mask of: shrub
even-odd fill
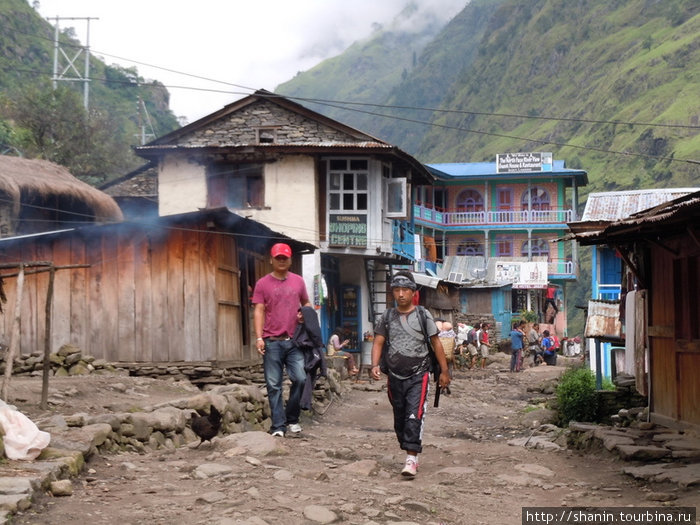
[[[559,413],[559,418],[562,426],[566,426],[571,420],[588,422],[595,421],[598,407],[598,401],[595,384],[595,376],[590,370],[584,367],[576,367],[568,370],[562,375],[556,391],[557,402]]]

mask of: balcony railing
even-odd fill
[[[576,279],[578,276],[578,268],[576,263],[569,259],[553,259],[548,262],[548,276],[551,278],[569,280]],[[432,272],[437,273],[438,271],[437,266],[441,261],[437,263],[426,261],[421,259],[416,262],[416,271],[423,272],[429,268]],[[499,258],[499,260],[506,260],[509,258]]]
[[[493,225],[524,224],[528,223],[533,224],[565,224],[574,220],[573,209],[527,210],[489,211],[476,211],[472,212],[462,211],[442,211],[416,203],[414,210],[415,220],[428,222],[446,226]]]
[[[548,275],[557,278],[562,278],[567,279],[576,278],[578,274],[577,264],[573,261],[568,259],[553,259],[548,262]]]

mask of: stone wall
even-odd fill
[[[110,373],[120,369],[128,371],[129,375],[134,376],[180,380],[187,380],[200,388],[209,385],[264,383],[264,376],[261,363],[245,367],[224,367],[216,366],[208,362],[194,363],[183,362],[179,363],[146,364],[136,363],[112,363],[83,354],[78,347],[68,344],[63,346],[55,353],[50,354],[49,365],[51,369],[50,376],[74,376],[95,373]],[[12,375],[22,375],[41,376],[43,372],[43,354],[36,353],[15,358]],[[5,354],[0,359],[0,374],[4,374],[5,366]]]
[[[494,315],[477,314],[473,314],[458,312],[454,314],[455,325],[458,323],[463,323],[472,326],[480,322],[486,322],[490,324],[489,333],[489,339],[492,345],[492,350],[500,349],[502,342],[507,340],[508,346],[509,347],[510,341],[506,339],[510,331],[504,332],[504,327],[501,327],[499,323],[496,323]]]
[[[274,144],[291,144],[329,142],[362,142],[361,140],[311,119],[306,118],[300,114],[294,113],[272,102],[261,100],[241,109],[231,116],[209,124],[206,128],[195,131],[182,142],[190,146],[202,147],[211,146],[218,147],[230,145],[251,144],[257,144],[256,130],[260,128],[274,128],[275,132]]]

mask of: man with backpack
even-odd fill
[[[450,380],[447,361],[438,334],[438,329],[429,311],[412,303],[417,288],[413,275],[407,271],[398,271],[391,280],[392,293],[397,306],[386,311],[377,322],[374,329],[375,335],[372,351],[372,378],[380,380],[380,372],[387,374],[388,396],[393,409],[395,433],[401,449],[406,451],[407,455],[401,474],[412,479],[416,474],[418,463],[418,455],[422,450],[422,436],[428,397],[432,359],[436,360],[440,370],[437,388],[442,389],[448,387]],[[428,340],[432,346],[432,351],[427,344]]]

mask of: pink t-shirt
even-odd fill
[[[256,304],[263,304],[265,308],[265,318],[262,337],[291,337],[294,333],[297,323],[297,313],[300,307],[309,302],[306,286],[301,276],[288,271],[286,279],[280,280],[269,274],[259,279],[255,286],[252,302]]]

